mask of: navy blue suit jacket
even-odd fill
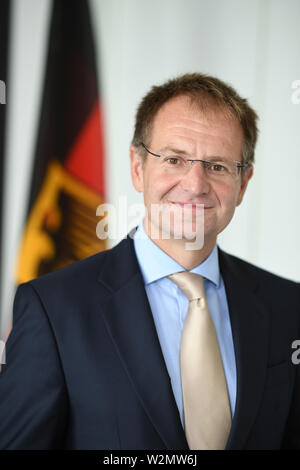
[[[0,375],[0,449],[189,449],[186,440],[163,357],[131,237],[126,238],[113,248],[20,286],[15,297],[13,328],[6,345],[6,362]],[[300,448],[300,382],[299,367],[291,362],[293,340],[300,338],[300,290],[298,284],[273,275],[220,250],[220,268],[224,279],[230,312],[237,368],[237,399],[233,422],[226,449],[261,449]]]

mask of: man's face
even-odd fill
[[[167,208],[183,211],[184,204],[204,204],[204,244],[215,243],[217,235],[226,227],[232,218],[236,207],[241,202],[249,180],[252,175],[252,167],[248,169],[244,177],[219,179],[210,178],[200,163],[195,162],[184,175],[172,174],[162,171],[159,158],[148,154],[144,165],[134,146],[130,150],[132,180],[136,190],[143,193],[149,227],[156,223],[161,230],[161,219],[150,221],[152,204]],[[159,154],[166,148],[176,149],[190,158],[205,160],[216,156],[241,162],[242,158],[243,132],[239,123],[236,119],[225,117],[219,112],[211,112],[205,115],[191,103],[189,97],[179,96],[168,101],[158,112],[154,119],[150,141],[145,144],[154,153]],[[194,205],[189,213],[192,232],[203,230],[203,218],[200,226],[198,226],[200,218],[196,218],[198,210]],[[171,225],[171,239],[175,227]],[[186,237],[191,240],[191,235]]]

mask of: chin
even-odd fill
[[[191,223],[180,224],[176,225],[177,224],[163,225],[161,226],[161,230],[163,234],[163,239],[170,239],[181,240],[192,241],[196,239],[203,238],[204,236],[204,228],[203,224],[197,226],[196,224],[191,222]]]

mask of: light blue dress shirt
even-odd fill
[[[145,232],[142,220],[134,235],[134,246],[137,258],[143,277],[159,340],[171,383],[183,427],[184,427],[184,415],[180,368],[180,343],[183,325],[188,308],[188,299],[182,291],[166,276],[186,270],[156,245]],[[210,313],[215,327],[223,362],[229,395],[232,416],[234,412],[236,399],[236,366],[231,326],[224,283],[219,268],[217,244],[216,244],[207,259],[190,271],[205,276],[204,286]]]

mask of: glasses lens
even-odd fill
[[[171,174],[184,174],[189,171],[192,165],[201,164],[207,175],[207,176],[218,179],[229,178],[238,178],[240,170],[236,163],[232,161],[228,160],[191,160],[179,155],[171,154],[170,155],[161,156],[160,162],[159,162],[164,172]]]
[[[192,165],[196,163],[201,164],[206,173],[209,177],[218,179],[231,178],[235,179],[239,177],[242,168],[235,162],[231,160],[225,159],[202,160],[186,158],[184,156],[172,153],[164,155],[151,152],[142,142],[141,144],[146,151],[146,152],[158,158],[157,162],[161,167],[161,168],[164,173],[182,175],[189,171]]]

